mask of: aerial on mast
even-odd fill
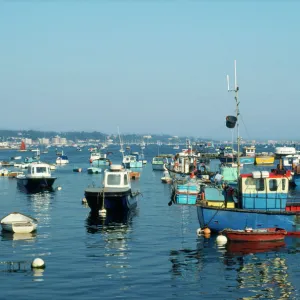
[[[227,84],[228,92],[235,92],[236,110],[236,116],[237,122],[236,120],[237,132],[237,145],[238,149],[237,158],[237,176],[239,179],[240,171],[240,146],[239,127],[239,107],[238,94],[239,88],[237,84],[236,64],[236,59],[234,62],[234,89],[230,89],[229,79],[229,75],[227,75]]]

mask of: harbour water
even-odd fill
[[[70,165],[58,167],[54,173],[58,178],[54,185],[63,187],[51,193],[27,194],[18,190],[15,179],[0,177],[0,211],[2,216],[14,211],[22,212],[38,219],[39,223],[37,233],[24,235],[1,233],[1,252],[0,273],[1,299],[100,299],[250,299],[299,299],[299,283],[300,239],[293,237],[286,237],[284,244],[274,245],[266,249],[238,249],[226,246],[218,247],[214,235],[208,238],[197,236],[196,231],[199,226],[195,208],[173,205],[169,208],[170,186],[160,183],[162,173],[151,169],[151,158],[157,154],[157,145],[146,146],[145,153],[148,163],[141,171],[141,178],[133,182],[133,187],[140,190],[143,195],[136,210],[128,215],[116,218],[109,216],[103,219],[91,220],[89,216],[89,208],[81,203],[84,196],[84,189],[90,185],[100,186],[103,174],[87,174],[86,170],[89,165],[89,153],[86,148],[80,153],[74,148],[65,148],[64,153],[69,156]],[[46,264],[45,270],[32,270],[30,264],[35,257],[41,257]],[[47,154],[42,154],[42,161],[55,162],[55,151],[52,147]],[[110,158],[114,163],[121,162],[121,155],[115,147]],[[0,151],[1,160],[18,154],[10,151]],[[165,148],[161,147],[160,152],[169,153],[175,152],[171,147]],[[83,167],[83,173],[73,173],[73,167]]]

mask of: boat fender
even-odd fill
[[[196,232],[197,232],[197,236],[201,236],[203,232],[204,231],[200,228],[198,228]]]

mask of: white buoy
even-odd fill
[[[43,259],[39,258],[35,258],[32,263],[31,266],[33,268],[43,268],[41,269],[45,268],[45,263]]]
[[[201,236],[203,234],[203,230],[200,228],[198,228],[197,231],[196,231],[198,236]]]
[[[82,200],[83,205],[84,204],[87,204],[87,199],[84,197]]]
[[[220,246],[222,246],[226,244],[227,242],[227,237],[221,234],[216,238],[216,243]]]
[[[101,216],[105,216],[106,214],[106,209],[101,209],[100,211],[99,209],[99,213]]]
[[[57,190],[61,190],[62,188],[63,187],[59,186],[58,185]]]

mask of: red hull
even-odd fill
[[[239,242],[264,242],[275,241],[279,241],[284,239],[285,235],[287,235],[287,231],[283,229],[279,228],[268,228],[266,229],[262,229],[247,231],[243,230],[237,231],[239,230],[226,230],[222,232],[227,236],[227,237],[230,241]]]

